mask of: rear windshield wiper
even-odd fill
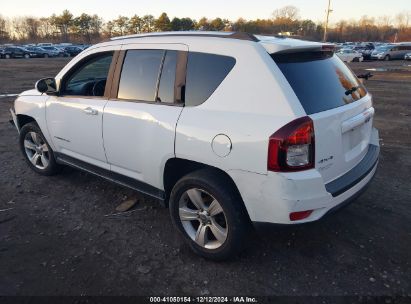
[[[355,86],[357,87],[353,87],[349,89],[345,92],[345,96],[346,94],[347,96],[353,93],[359,89],[361,87],[359,86]]]

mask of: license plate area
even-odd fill
[[[372,120],[374,112],[374,108],[371,108],[358,115],[343,122],[342,125],[342,138],[345,161],[348,162],[352,161],[353,159],[361,157],[366,152],[368,145],[370,141],[370,137],[372,128]]]

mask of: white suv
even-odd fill
[[[372,126],[374,112],[371,96],[357,78],[333,52],[333,46],[298,40],[251,35],[243,33],[178,32],[121,37],[89,48],[76,57],[54,78],[41,79],[36,85],[36,90],[25,91],[18,97],[12,110],[13,121],[19,131],[21,149],[30,167],[41,175],[55,174],[62,164],[82,169],[154,197],[168,205],[174,223],[196,253],[211,259],[224,259],[238,251],[247,243],[246,239],[252,226],[260,227],[267,223],[296,224],[318,220],[330,211],[351,200],[369,183],[376,170],[379,153],[378,132]]]

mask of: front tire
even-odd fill
[[[19,138],[20,148],[26,161],[31,169],[37,173],[43,175],[48,176],[53,175],[59,172],[61,168],[56,162],[54,154],[51,148],[47,142],[43,134],[37,124],[32,122],[23,126],[20,132]]]
[[[179,180],[173,188],[170,197],[170,212],[173,223],[183,236],[195,253],[208,259],[213,260],[224,260],[240,252],[248,244],[247,240],[250,235],[251,228],[251,224],[240,195],[231,181],[220,173],[213,170],[205,169],[191,173]]]
[[[384,58],[385,61],[390,61],[391,60],[390,55],[386,55]]]

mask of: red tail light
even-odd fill
[[[289,217],[291,221],[296,221],[304,219],[308,217],[312,214],[313,210],[306,210],[308,211],[303,211],[290,213]]]
[[[268,157],[267,168],[271,171],[281,172],[298,171],[314,168],[315,144],[313,121],[307,116],[305,117],[299,118],[287,124],[276,132],[269,138]]]

